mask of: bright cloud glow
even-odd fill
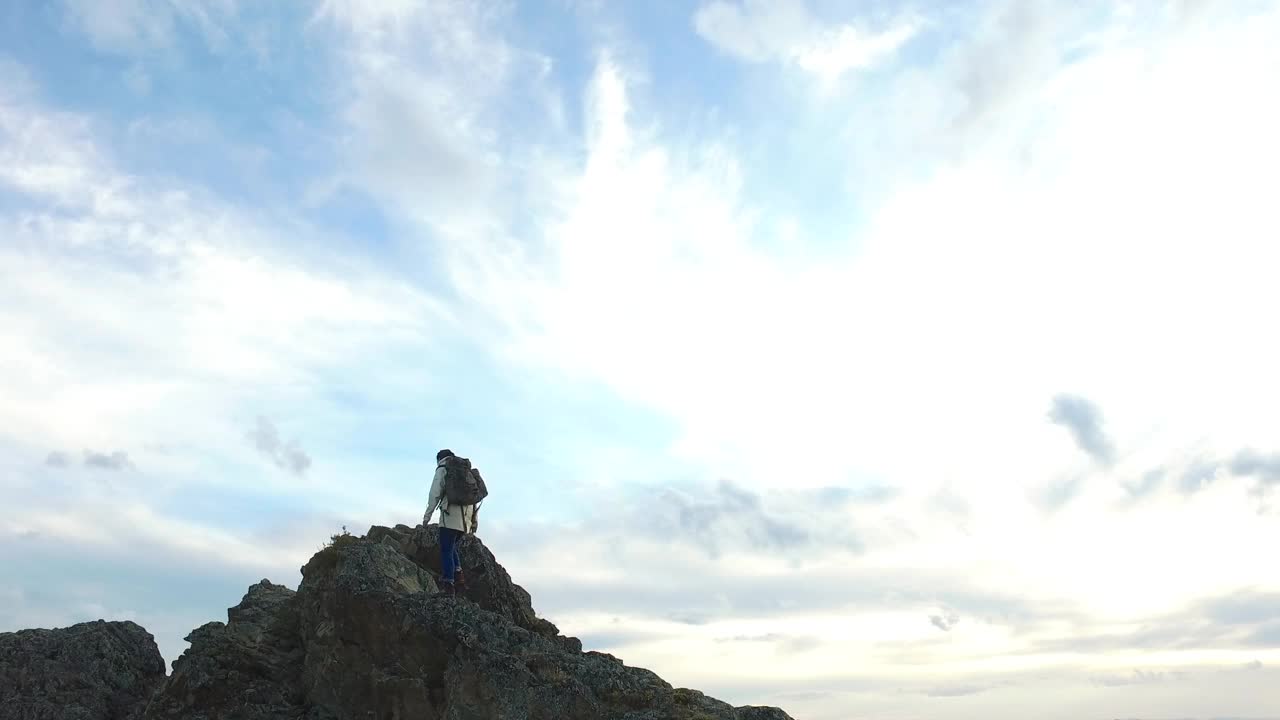
[[[1251,716],[1280,715],[1280,578],[1266,554],[1279,544],[1280,402],[1272,275],[1279,261],[1280,101],[1274,86],[1280,7],[1177,2],[1067,4],[992,1],[959,8],[714,0],[682,12],[598,4],[478,6],[461,2],[318,3],[294,7],[117,0],[14,8],[0,64],[0,502],[17,510],[0,519],[0,630],[112,616],[143,622],[172,660],[190,628],[217,616],[263,575],[286,584],[330,532],[418,519],[437,447],[464,450],[494,488],[485,541],[559,627],[670,680],[742,703],[783,705],[798,719]]]
[[[888,59],[919,31],[915,20],[899,22],[882,31],[869,31],[853,24],[826,25],[810,13],[803,3],[797,0],[784,0],[780,2],[714,0],[698,8],[694,21],[697,31],[720,50],[734,57],[753,62],[776,60],[791,64],[818,77],[828,86],[849,71],[868,69]]]

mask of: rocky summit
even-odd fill
[[[340,535],[308,561],[297,592],[264,580],[250,587],[241,602],[228,610],[228,622],[210,622],[189,633],[190,648],[176,661],[167,680],[152,638],[132,623],[101,623],[55,631],[28,631],[0,636],[0,720],[42,720],[46,718],[191,720],[791,720],[783,710],[769,707],[734,707],[693,690],[675,688],[650,671],[628,666],[611,654],[583,651],[580,640],[562,635],[554,624],[535,615],[529,594],[513,580],[478,538],[466,537],[460,546],[468,586],[457,598],[438,592],[440,557],[436,527],[401,527],[372,527],[365,536]],[[87,633],[103,651],[52,651],[84,642]],[[54,707],[76,707],[75,713],[47,714]]]
[[[14,633],[0,633],[0,720],[137,720],[149,699],[165,680],[165,665],[152,636],[135,623],[96,621],[56,630],[25,630]]]

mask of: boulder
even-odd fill
[[[298,627],[295,592],[264,579],[248,589],[240,604],[227,610],[228,623],[210,622],[194,630],[185,638],[192,646],[174,663],[173,673],[145,710],[145,717],[191,720],[212,720],[216,718],[302,718],[306,716],[304,700],[298,685],[303,654]]]
[[[546,619],[539,618],[534,611],[530,594],[512,580],[510,576],[477,536],[463,536],[459,542],[459,552],[466,580],[463,596],[479,605],[530,631],[552,638],[559,636],[559,629]],[[374,526],[366,537],[378,539],[389,542],[417,564],[438,576],[442,573],[442,564],[438,525],[432,525],[410,529],[402,525],[392,529]]]
[[[36,629],[0,634],[0,720],[133,720],[139,716],[147,700],[165,679],[165,665],[152,635],[135,623],[95,621],[52,630]]]

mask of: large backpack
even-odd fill
[[[443,485],[445,498],[450,506],[475,505],[479,504],[488,494],[485,483],[478,471],[472,467],[469,459],[452,456],[445,459],[444,465],[446,472]]]

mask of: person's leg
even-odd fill
[[[445,583],[452,585],[457,567],[456,541],[457,537],[457,531],[448,528],[440,527],[440,541],[442,557],[442,578]]]
[[[466,534],[459,532],[453,545],[453,562],[455,570],[455,585],[460,591],[465,588],[465,576],[461,562],[460,548]]]

